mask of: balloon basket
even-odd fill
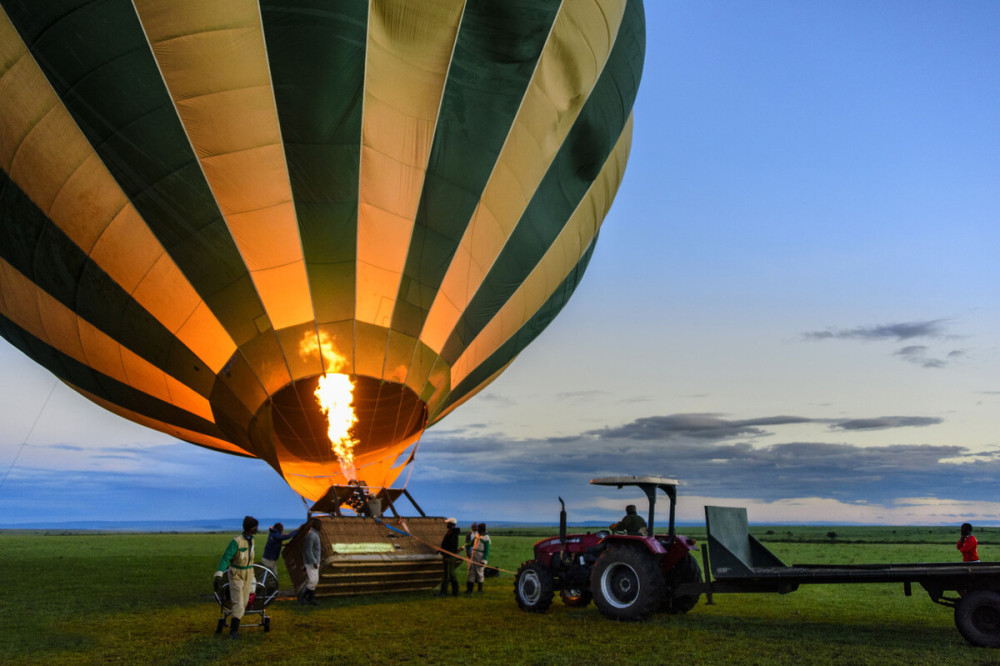
[[[320,521],[321,562],[316,596],[323,597],[425,591],[440,585],[442,571],[442,557],[436,549],[446,533],[444,517],[427,517],[404,489],[382,489],[376,494],[369,494],[363,484],[353,484],[346,486],[335,486],[309,510],[309,517]],[[302,555],[305,530],[300,528],[299,532],[284,548],[283,557],[296,591],[305,585],[307,578]],[[396,513],[395,501],[404,493],[420,514],[404,517]],[[356,515],[342,515],[344,506],[357,511]],[[381,515],[383,505],[394,515],[390,517]]]

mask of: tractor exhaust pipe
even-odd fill
[[[560,529],[559,533],[561,548],[564,554],[566,550],[567,528],[567,523],[565,505],[563,499],[559,496],[559,500],[561,504],[560,519]]]

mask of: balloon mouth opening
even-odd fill
[[[365,376],[349,375],[353,387],[351,405],[356,420],[350,427],[352,443],[353,464],[358,467],[399,453],[393,451],[397,444],[410,441],[427,426],[427,405],[406,385]],[[281,462],[303,462],[339,466],[343,462],[329,436],[330,422],[316,394],[323,375],[299,379],[276,392],[268,403],[276,458]]]

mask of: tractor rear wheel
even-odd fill
[[[560,593],[563,602],[567,607],[576,608],[582,608],[587,606],[592,599],[592,595],[589,590],[579,589],[563,589]]]
[[[666,588],[660,610],[671,614],[681,614],[689,611],[696,606],[700,599],[701,593],[676,597],[671,595],[672,591],[682,584],[689,583],[701,583],[703,579],[701,570],[696,560],[690,552],[684,557],[665,575]]]
[[[982,647],[1000,647],[1000,593],[989,590],[973,590],[964,595],[957,603],[955,609],[955,623],[962,636],[972,645]]]
[[[543,613],[550,607],[554,594],[554,580],[550,570],[537,560],[531,560],[523,563],[517,572],[514,585],[514,593],[518,604],[521,609],[528,612]]]
[[[597,561],[591,575],[591,587],[596,607],[608,618],[621,621],[639,621],[648,618],[659,606],[664,590],[664,580],[657,558],[648,552],[632,547],[619,546],[607,549]]]

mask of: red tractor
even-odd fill
[[[567,536],[565,503],[559,498],[561,504],[559,537],[540,541],[534,545],[534,558],[522,564],[515,577],[515,597],[520,608],[528,612],[543,613],[548,609],[557,590],[566,606],[585,607],[592,598],[601,613],[613,620],[636,621],[645,619],[655,612],[685,613],[696,605],[700,597],[699,587],[702,582],[701,570],[691,551],[696,549],[694,540],[675,533],[676,480],[642,475],[591,479],[590,484],[619,487],[638,486],[645,492],[650,504],[645,534],[629,534],[608,530]],[[654,511],[658,489],[662,489],[670,501],[669,521],[667,534],[654,534]]]

